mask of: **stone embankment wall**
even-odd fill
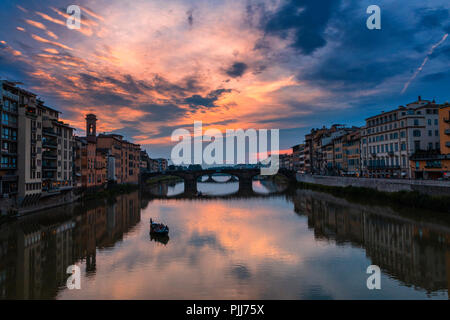
[[[303,175],[297,174],[297,181],[307,183],[339,187],[345,187],[349,186],[358,187],[370,188],[385,192],[416,191],[425,194],[436,196],[450,196],[450,181],[420,180],[398,179],[386,179],[366,178],[344,177],[325,176],[313,175]]]

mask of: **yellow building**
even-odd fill
[[[450,179],[450,104],[446,103],[439,108],[439,121],[440,143],[440,153],[429,152],[421,154],[416,154],[410,158],[410,163],[411,169],[413,173],[413,178],[434,179]]]
[[[450,154],[450,104],[446,103],[446,104],[442,106],[439,110],[439,116],[440,136],[441,154]]]

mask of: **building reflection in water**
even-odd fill
[[[419,223],[409,219],[400,217],[397,213],[386,207],[372,207],[353,204],[326,194],[305,190],[298,190],[294,198],[295,212],[308,217],[308,226],[314,230],[315,238],[319,240],[332,240],[339,244],[349,243],[365,249],[366,256],[370,258],[373,264],[380,266],[383,272],[400,281],[405,285],[424,289],[429,293],[441,290],[447,290],[450,298],[450,228],[433,224]]]
[[[113,275],[128,286],[132,279],[139,284],[150,279],[157,283],[165,276],[169,279],[180,277],[188,284],[205,270],[210,270],[210,260],[215,261],[215,272],[227,272],[231,254],[248,272],[241,273],[237,284],[226,282],[218,289],[219,278],[212,277],[210,283],[202,276],[203,291],[217,295],[217,290],[243,288],[252,280],[251,297],[258,297],[258,288],[274,281],[279,286],[279,279],[290,279],[282,289],[299,290],[300,283],[293,282],[300,269],[315,274],[317,265],[308,270],[307,257],[315,257],[314,241],[324,241],[341,246],[362,248],[372,264],[379,265],[384,273],[397,280],[403,285],[434,293],[448,291],[450,283],[450,228],[443,225],[417,221],[402,217],[389,208],[359,205],[330,195],[306,190],[287,190],[286,195],[267,200],[215,200],[210,202],[174,200],[158,202],[140,198],[138,193],[120,196],[114,202],[72,206],[32,215],[0,226],[0,299],[55,299],[64,291],[67,278],[66,270],[69,265],[78,264],[85,268],[82,272],[83,277],[107,278],[111,274],[97,273],[97,256],[105,257],[113,246],[120,257],[135,268],[133,273],[128,270]],[[173,227],[173,238],[153,238],[146,229],[135,229],[141,220],[141,211],[153,218],[169,209],[172,214],[163,216]],[[287,232],[270,235],[273,247],[257,236],[263,234],[267,228],[264,219]],[[273,257],[278,257],[273,270],[275,276],[271,279],[267,272],[259,279],[256,267],[250,272],[254,264],[271,271]],[[179,283],[171,287],[164,282],[155,294],[159,296],[163,287],[166,294],[185,293],[171,290],[179,287]],[[120,252],[118,244],[127,235],[136,235],[127,239],[128,247]],[[159,273],[150,273],[142,280],[142,270],[152,269],[151,263]],[[194,271],[186,270],[186,260],[194,263]],[[298,238],[308,242],[310,247],[305,248],[305,242],[298,244]],[[118,297],[127,297],[119,284],[120,291]],[[292,211],[292,206],[297,214],[308,219],[299,219]],[[105,267],[105,261],[99,261],[98,268]],[[141,297],[147,297],[150,292],[143,290]],[[303,225],[303,234],[296,233]],[[168,190],[158,189],[164,195]],[[120,261],[112,255],[111,261]],[[282,261],[290,261],[284,267]],[[313,233],[307,233],[307,226]],[[159,268],[163,265],[173,268]],[[186,292],[193,293],[187,287]]]
[[[97,205],[75,206],[54,209],[49,212],[40,213],[20,219],[16,222],[0,226],[0,299],[51,299],[55,298],[60,288],[65,287],[68,275],[66,271],[68,266],[82,261],[86,262],[86,276],[95,274],[96,264],[96,250],[105,248],[113,247],[116,242],[122,240],[124,235],[140,222],[140,206],[138,192],[130,194],[119,196],[114,203]]]

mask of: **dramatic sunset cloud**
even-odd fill
[[[172,144],[170,140],[171,133],[178,128],[192,129],[194,119],[203,121],[205,129],[212,127],[222,130],[240,128],[279,128],[281,137],[280,148],[284,150],[302,141],[307,130],[334,122],[361,125],[365,118],[377,112],[411,102],[419,95],[442,102],[450,99],[450,43],[441,40],[450,30],[448,1],[436,0],[425,3],[417,0],[409,1],[408,9],[397,2],[381,1],[382,30],[367,30],[365,22],[370,1],[342,0],[311,1],[307,0],[208,0],[170,0],[166,1],[130,0],[81,0],[77,3],[81,9],[81,30],[71,30],[66,27],[68,1],[63,0],[37,1],[25,0],[18,5],[13,0],[0,3],[2,26],[0,34],[0,77],[23,82],[25,88],[36,92],[49,105],[62,111],[63,119],[76,127],[78,134],[84,134],[84,115],[89,112],[97,113],[99,132],[118,132],[147,149],[152,157],[169,156]],[[425,56],[427,61],[418,74],[414,74]]]

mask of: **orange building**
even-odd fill
[[[410,165],[413,173],[413,177],[417,178],[432,179],[450,179],[450,104],[446,103],[439,108],[439,122],[440,144],[440,153],[435,152],[435,153],[430,152],[414,155],[410,160]]]
[[[96,126],[97,118],[93,113],[86,116],[86,137],[77,137],[76,142],[76,160],[75,162],[77,186],[86,188],[102,186],[109,182],[137,184],[139,180],[140,152],[140,146],[129,142],[123,139],[122,135],[112,134],[104,134],[96,135]]]
[[[115,174],[116,182],[120,184],[125,183],[137,184],[139,180],[140,162],[140,146],[127,141],[123,139],[123,136],[116,134],[100,134],[97,138],[97,148],[104,150],[113,156],[115,160]]]
[[[75,179],[77,187],[82,187],[86,188],[102,186],[106,184],[106,157],[105,153],[97,149],[95,143],[84,138],[76,137],[75,164],[75,169],[76,175]]]
[[[447,103],[441,107],[439,111],[440,137],[441,150],[441,154],[444,154],[449,155],[450,153],[450,104]]]

